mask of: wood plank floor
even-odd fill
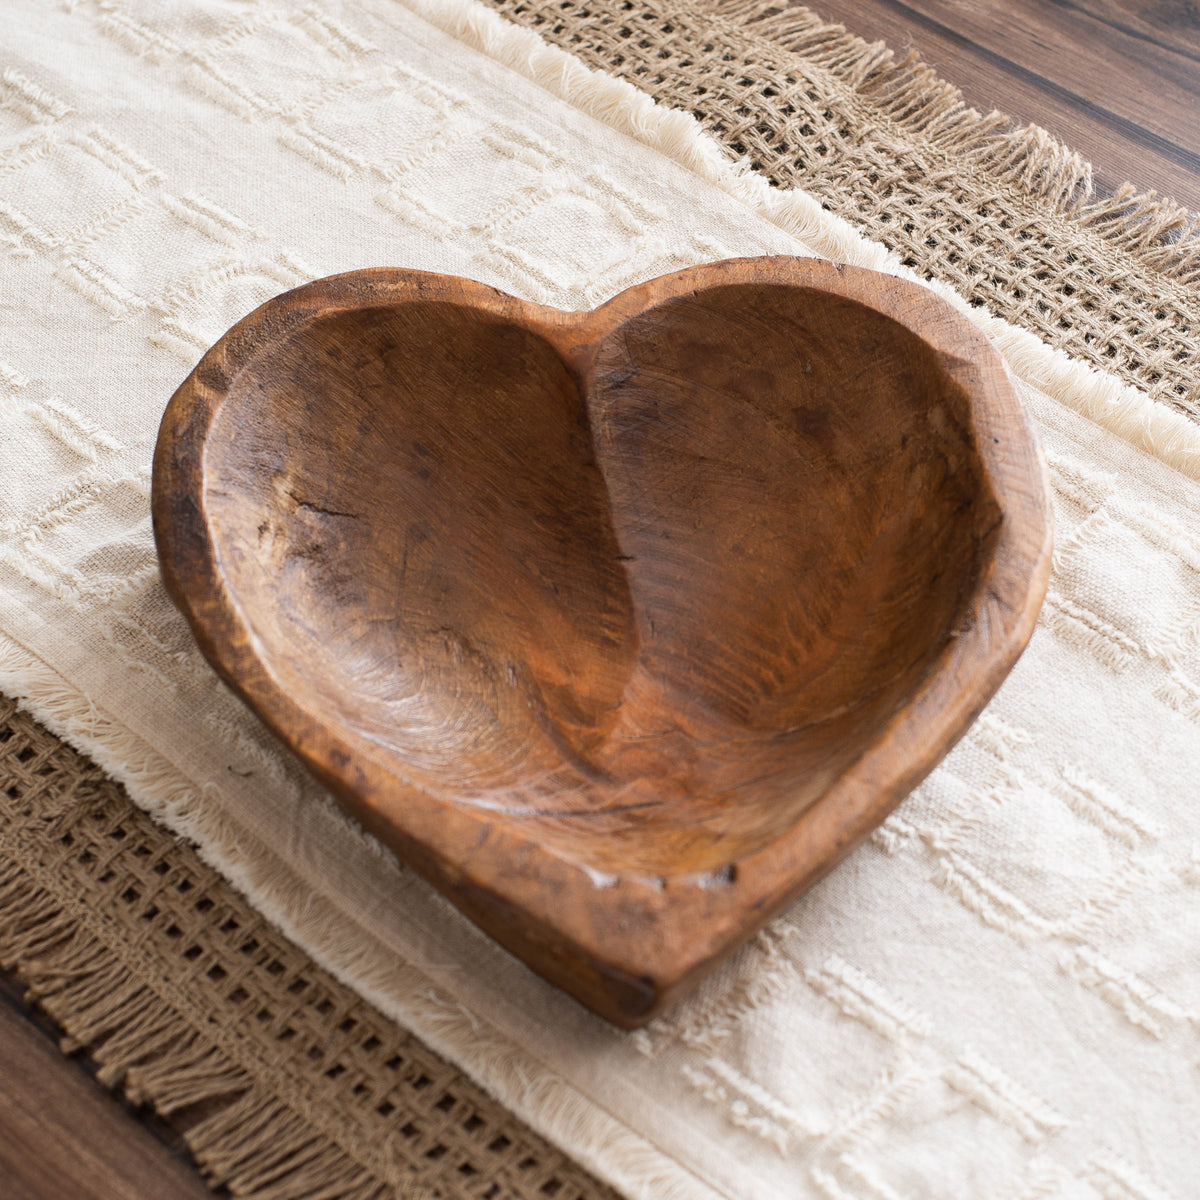
[[[1041,124],[1096,164],[1098,184],[1109,191],[1128,179],[1200,211],[1200,4],[1187,0],[1135,3],[1107,0],[816,0],[812,8],[871,40],[886,40],[896,51],[915,49],[979,109],[999,108],[1021,121]],[[142,1121],[103,1091],[80,1063],[62,1058],[49,1034],[20,1004],[17,985],[0,979],[0,1195],[6,1200],[161,1200],[206,1195],[198,1174],[184,1166],[168,1129]]]
[[[807,6],[865,38],[885,41],[896,51],[916,50],[941,76],[960,87],[967,101],[984,112],[996,108],[1023,123],[1039,124],[1094,164],[1098,188],[1110,192],[1127,180],[1200,212],[1200,4],[1193,0],[911,0],[814,0]]]
[[[19,986],[10,978],[0,977],[0,1199],[5,1200],[197,1200],[212,1196],[184,1151],[164,1127],[140,1120],[95,1079],[81,1061],[63,1056],[48,1025],[35,1019],[21,999]]]

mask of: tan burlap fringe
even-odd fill
[[[530,1132],[456,1070],[357,998],[279,934],[194,853],[136,808],[119,785],[4,699],[0,699],[0,967],[17,973],[39,1004],[65,1029],[64,1050],[85,1049],[97,1064],[100,1081],[167,1117],[180,1132],[211,1185],[263,1200],[382,1200],[387,1197],[493,1200],[600,1200],[613,1195]]]
[[[209,1180],[239,1195],[285,1200],[434,1195],[482,1200],[569,1200],[610,1195],[430,1051],[375,1012],[272,929],[188,848],[159,828],[94,766],[0,699],[0,964],[15,971],[67,1033],[67,1048],[89,1052],[105,1082],[168,1116],[183,1134]],[[951,284],[979,304],[1195,418],[1200,412],[1195,366],[1200,340],[1200,248],[1196,230],[1177,207],[1127,188],[1104,200],[1093,196],[1089,167],[1038,129],[1015,130],[996,114],[980,116],[914,58],[899,59],[802,9],[738,0],[486,0],[508,18],[674,108],[694,113],[719,142],[779,186],[803,188],[925,275]]]
[[[594,67],[626,80],[669,106],[693,113],[709,133],[779,187],[804,189],[923,275],[949,284],[969,300],[1197,420],[1200,413],[1200,227],[1181,207],[1126,185],[1113,196],[1096,197],[1088,164],[1037,127],[1016,128],[1000,113],[980,114],[914,55],[899,59],[883,45],[868,43],[807,10],[766,0],[484,0],[490,7]]]

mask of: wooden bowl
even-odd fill
[[[1041,453],[1002,360],[970,323],[925,289],[891,277],[808,259],[758,258],[697,267],[629,289],[591,314],[552,311],[462,279],[385,268],[328,278],[275,298],[236,325],[206,354],[167,407],[155,455],[153,513],[165,582],[214,667],[358,819],[511,951],[605,1017],[627,1027],[647,1022],[843,856],[945,755],[994,692],[1028,641],[1049,573],[1050,519]]]

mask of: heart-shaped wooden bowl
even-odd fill
[[[1001,358],[969,322],[921,286],[809,259],[763,258],[697,267],[632,288],[590,314],[548,310],[466,280],[386,268],[323,279],[270,301],[232,328],[206,355],[168,405],[155,454],[153,512],[165,580],[212,665],[354,815],[506,947],[603,1016],[626,1027],[645,1023],[847,853],[948,751],[996,689],[1028,641],[1045,588],[1050,554],[1049,511],[1041,453]]]

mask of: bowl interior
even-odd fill
[[[430,802],[466,806],[596,872],[673,876],[720,872],[775,840],[873,743],[950,643],[986,571],[999,514],[976,447],[966,393],[918,334],[858,302],[805,287],[743,284],[713,287],[662,303],[610,328],[599,313],[548,324],[510,322],[478,308],[425,300],[325,314],[263,348],[235,379],[204,445],[204,502],[227,593],[249,627],[264,668],[293,697]]]

